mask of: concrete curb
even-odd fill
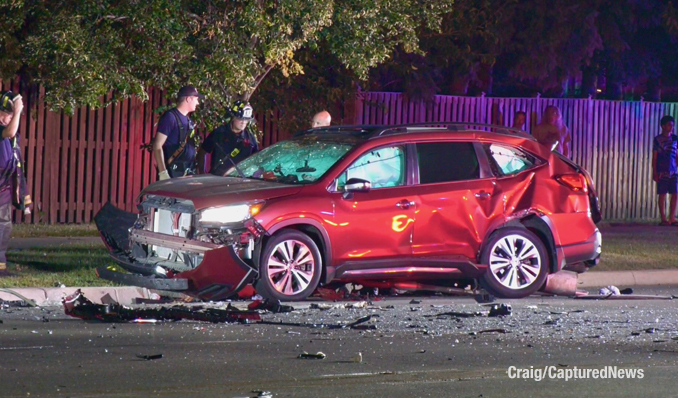
[[[673,269],[669,270],[654,270],[632,271],[591,271],[578,275],[577,288],[601,287],[612,285],[616,286],[620,288],[632,286],[657,286],[678,285],[678,269]]]
[[[113,302],[125,305],[133,304],[136,298],[143,298],[147,299],[152,298],[152,292],[145,288],[135,287],[89,287],[81,288],[74,287],[70,288],[6,288],[0,291],[0,300],[9,301],[21,300],[21,296],[25,297],[32,300],[39,306],[61,306],[63,298],[75,292],[76,290],[81,289],[86,298],[97,304],[108,304]],[[20,296],[10,293],[11,292],[17,293]]]
[[[136,298],[147,299],[159,297],[148,288],[132,287],[88,287],[84,288],[70,287],[67,288],[5,288],[4,291],[0,290],[0,300],[9,301],[21,300],[20,297],[7,291],[13,292],[32,300],[39,306],[60,306],[64,297],[80,289],[88,299],[97,304],[106,304],[114,302],[124,305],[134,304]],[[595,288],[612,285],[622,288],[636,286],[661,286],[678,285],[678,269],[671,270],[619,271],[591,271],[578,275],[577,288]]]

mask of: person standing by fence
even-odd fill
[[[660,121],[661,133],[653,139],[652,170],[653,179],[657,184],[658,203],[661,219],[660,225],[665,226],[671,225],[678,226],[675,218],[678,195],[678,168],[676,155],[678,148],[678,136],[672,133],[674,128],[674,118],[668,115],[664,115]],[[669,216],[666,215],[666,194],[670,194]]]
[[[18,165],[13,146],[19,129],[20,117],[23,107],[23,102],[20,95],[15,95],[11,92],[7,92],[0,97],[0,275],[7,273],[7,265],[6,252],[8,248],[12,229],[13,200],[12,193],[13,179],[16,173]]]
[[[553,150],[557,151],[569,158],[570,154],[571,135],[569,130],[562,120],[562,115],[558,107],[550,105],[545,108],[541,122],[533,129],[532,134],[537,140],[537,141]]]
[[[517,111],[514,116],[512,127],[512,128],[522,130],[524,130],[525,125],[526,121],[526,112],[522,111]]]
[[[162,115],[159,121],[156,136],[153,142],[152,148],[158,171],[159,180],[161,180],[195,174],[196,141],[199,137],[195,131],[195,127],[188,114],[194,112],[199,104],[199,99],[205,98],[192,86],[184,86],[178,91],[177,106]]]
[[[331,116],[329,112],[324,110],[323,111],[316,113],[313,117],[311,123],[311,127],[314,128],[330,126],[331,122]]]

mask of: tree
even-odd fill
[[[408,52],[420,52],[417,34],[422,26],[434,31],[439,29],[442,16],[451,10],[452,0],[210,0],[203,1],[149,0],[66,0],[60,1],[2,0],[0,10],[6,16],[4,29],[0,34],[0,49],[5,55],[0,65],[0,76],[7,78],[19,74],[23,80],[43,85],[46,90],[45,100],[54,109],[72,110],[83,105],[98,107],[102,96],[112,90],[114,101],[134,95],[146,100],[146,88],[153,86],[175,92],[180,85],[191,82],[208,96],[200,111],[207,128],[218,125],[226,112],[225,107],[237,97],[248,99],[273,71],[284,77],[302,74],[305,68],[299,55],[303,52],[328,53],[359,79],[365,79],[370,69],[389,58],[396,47]]]

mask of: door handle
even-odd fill
[[[415,206],[415,202],[414,201],[410,201],[406,199],[404,199],[399,202],[396,203],[396,206],[402,209],[408,209],[412,206]]]
[[[486,199],[490,197],[491,195],[491,193],[483,191],[481,191],[476,193],[475,192],[475,197],[479,199]]]

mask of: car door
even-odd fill
[[[373,149],[363,154],[345,170],[341,173],[336,182],[333,198],[334,213],[331,222],[327,223],[332,245],[333,259],[339,262],[354,262],[354,261],[410,257],[411,253],[411,240],[414,223],[414,214],[416,206],[412,192],[413,187],[407,185],[406,147],[398,145]],[[344,193],[344,186],[350,178],[357,178],[369,181],[372,185],[368,192]]]
[[[413,235],[413,255],[415,259],[425,257],[441,257],[464,258],[475,261],[478,250],[489,227],[503,217],[501,198],[496,195],[496,181],[490,170],[480,145],[467,141],[422,142],[416,144],[416,154],[418,173],[416,173],[417,199],[418,207]]]

